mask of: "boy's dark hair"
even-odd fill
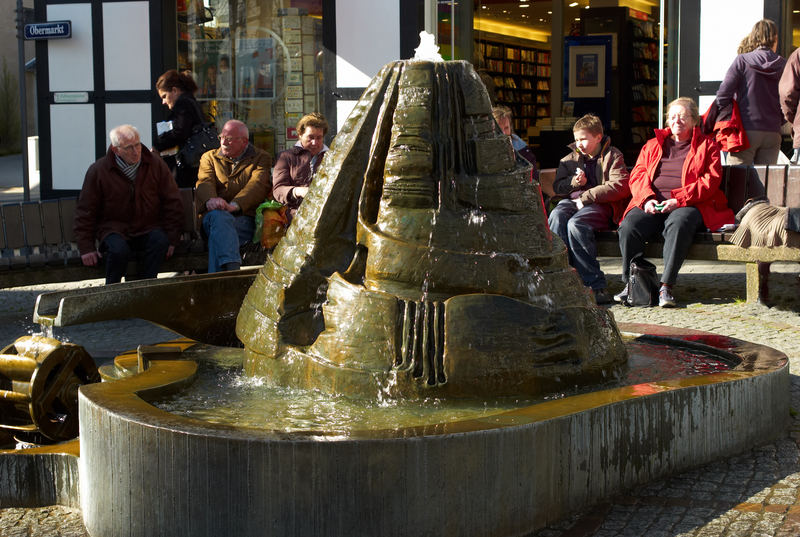
[[[573,128],[573,132],[580,130],[587,130],[594,135],[602,135],[604,132],[602,123],[599,117],[593,114],[586,114],[575,122]]]

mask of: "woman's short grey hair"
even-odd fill
[[[668,116],[670,109],[674,106],[681,106],[689,113],[693,120],[693,124],[696,126],[701,124],[701,120],[698,107],[695,101],[689,97],[679,97],[667,104],[665,116]]]

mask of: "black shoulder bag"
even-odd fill
[[[179,166],[184,167],[194,168],[198,167],[202,156],[205,152],[214,149],[219,148],[220,144],[216,127],[213,123],[201,123],[193,128],[192,134],[182,146],[177,154],[177,161]]]
[[[640,256],[631,260],[630,266],[629,279],[627,288],[628,294],[625,304],[628,306],[654,306],[658,304],[659,285],[659,281],[655,265]]]

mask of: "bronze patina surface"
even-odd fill
[[[495,126],[486,89],[468,62],[398,61],[386,66],[372,81],[334,141],[290,229],[259,272],[244,301],[237,320],[236,333],[246,348],[245,368],[249,374],[270,376],[282,382],[357,396],[372,396],[379,390],[393,396],[453,395],[493,395],[536,393],[556,388],[559,383],[587,382],[625,362],[626,352],[610,313],[598,307],[568,263],[564,244],[548,230],[539,184],[531,180],[531,167],[517,162],[509,139]]]
[[[234,332],[236,315],[246,293],[253,281],[256,269],[250,268],[237,271],[166,278],[139,280],[96,287],[89,287],[41,294],[37,299],[33,321],[44,326],[55,326],[60,327],[116,319],[138,318],[149,321],[201,342],[223,346],[240,346]]]
[[[74,438],[78,433],[78,390],[81,385],[100,381],[97,366],[83,347],[42,336],[23,336],[0,351],[0,427],[11,431],[20,438],[25,438],[37,443],[60,441]]]

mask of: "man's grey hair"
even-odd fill
[[[249,137],[249,130],[247,126],[243,121],[232,119],[227,121],[223,127],[224,128],[229,125],[238,129],[240,129],[244,132],[243,137]]]
[[[138,130],[134,126],[127,124],[115,127],[109,132],[109,136],[111,143],[114,147],[121,147],[123,144],[122,140],[141,139]]]

